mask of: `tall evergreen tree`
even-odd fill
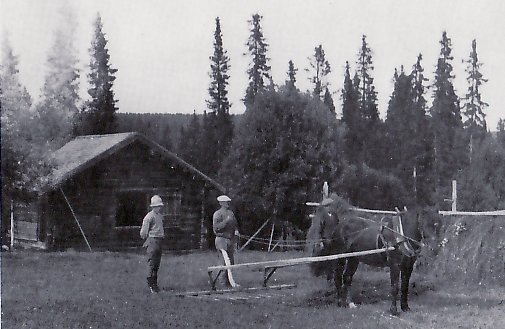
[[[362,117],[359,104],[359,96],[355,81],[350,77],[350,66],[348,62],[346,62],[344,81],[344,85],[342,91],[342,120],[345,124],[347,129],[344,141],[345,149],[345,153],[349,162],[356,165],[362,163],[363,139],[363,134]],[[356,75],[354,79],[358,79]]]
[[[380,128],[381,122],[379,115],[377,101],[377,93],[373,84],[372,70],[374,69],[372,57],[372,51],[367,42],[365,34],[362,37],[362,44],[358,55],[357,68],[356,73],[359,78],[360,84],[359,83],[360,103],[361,115],[363,119],[363,127],[367,132],[363,140],[364,145],[363,149],[364,155],[364,161],[371,166],[377,168],[383,153],[381,146]]]
[[[313,95],[321,99],[323,90],[327,89],[329,84],[326,80],[327,75],[331,72],[331,67],[329,63],[326,58],[322,45],[315,47],[313,58],[312,56],[308,58],[311,68],[306,68],[306,71],[311,73],[313,75],[308,79],[314,84],[313,91]]]
[[[411,204],[419,203],[426,204],[430,201],[425,194],[429,180],[428,171],[429,166],[426,162],[426,151],[429,147],[426,137],[428,125],[424,107],[420,106],[420,100],[424,95],[418,94],[420,90],[416,83],[420,63],[419,58],[412,74],[406,74],[402,66],[399,74],[395,69],[394,80],[394,89],[389,102],[385,124],[387,148],[387,166],[396,177],[400,178],[409,196],[409,200]]]
[[[290,89],[296,90],[296,74],[298,70],[297,67],[296,69],[292,60],[291,59],[288,63],[288,73],[287,71],[288,80],[286,80],[286,86]]]
[[[88,75],[90,86],[88,93],[91,98],[85,105],[82,112],[80,127],[79,126],[80,133],[87,134],[102,134],[114,132],[116,127],[115,122],[115,114],[118,109],[114,98],[113,85],[115,78],[116,69],[111,68],[107,45],[107,40],[103,31],[103,26],[100,14],[98,14],[94,23],[95,30],[90,49],[90,72]]]
[[[336,109],[334,104],[332,96],[327,87],[326,86],[325,93],[323,98],[323,102],[332,113],[336,113]]]
[[[480,86],[487,81],[480,71],[482,64],[478,60],[476,40],[472,40],[472,49],[470,53],[470,58],[466,61],[467,65],[466,72],[467,72],[468,90],[464,98],[463,113],[466,118],[464,125],[469,135],[470,145],[470,158],[472,157],[474,141],[484,137],[487,131],[484,109],[489,106],[489,105],[481,99]]]
[[[244,99],[244,102],[247,107],[253,104],[255,96],[262,90],[265,88],[265,80],[269,80],[270,76],[270,67],[268,64],[269,59],[267,56],[268,45],[265,40],[261,26],[261,20],[263,17],[258,14],[254,14],[251,20],[248,21],[250,29],[250,34],[246,44],[248,48],[248,53],[252,58],[252,60],[247,71],[249,82]]]
[[[216,170],[220,167],[223,160],[228,154],[233,136],[233,123],[229,112],[230,104],[227,95],[228,93],[227,88],[228,82],[229,58],[226,51],[223,46],[221,27],[219,17],[215,19],[216,25],[214,36],[214,54],[208,58],[211,60],[211,70],[209,74],[211,81],[209,89],[209,94],[210,98],[207,102],[207,106],[212,114],[209,118],[212,120],[205,129],[214,129],[213,138],[212,149],[215,155],[214,161],[216,162]]]
[[[413,66],[411,74],[413,86],[413,119],[416,123],[415,128],[415,148],[417,152],[415,156],[416,160],[416,164],[413,172],[415,195],[415,199],[416,203],[426,205],[432,203],[431,197],[433,193],[433,164],[434,160],[433,143],[433,132],[430,124],[430,120],[427,111],[427,103],[425,96],[427,86],[424,85],[428,80],[424,75],[424,69],[422,65],[422,54],[419,54],[415,65]]]
[[[62,24],[59,29],[55,31],[55,38],[53,46],[49,49],[49,53],[47,61],[47,72],[42,90],[42,96],[40,101],[36,106],[36,112],[42,128],[38,133],[38,138],[53,144],[53,147],[59,147],[72,137],[73,131],[75,130],[76,120],[80,98],[78,93],[79,87],[79,71],[77,68],[78,61],[77,56],[77,52],[74,46],[75,28],[75,16],[70,10],[63,8],[61,13],[63,18]]]
[[[434,135],[434,163],[435,183],[437,190],[437,200],[440,202],[447,194],[450,187],[450,180],[455,179],[458,169],[463,167],[466,159],[465,146],[462,129],[463,125],[460,111],[459,100],[454,90],[453,81],[454,77],[452,64],[453,56],[451,55],[452,49],[451,40],[444,31],[440,42],[441,48],[440,54],[436,68],[433,89],[433,102],[430,113],[431,111]]]

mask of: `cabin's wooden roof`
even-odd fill
[[[163,156],[181,165],[210,183],[220,191],[225,192],[225,188],[220,184],[177,156],[160,145],[147,138],[143,135],[135,132],[123,133],[100,135],[94,135],[80,136],[75,138],[53,153],[53,158],[55,166],[49,178],[49,188],[53,189],[58,187],[67,180],[78,173],[92,166],[101,160],[115,153],[133,142],[138,141],[157,151]]]

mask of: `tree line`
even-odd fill
[[[101,16],[97,15],[90,53],[89,100],[82,102],[78,95],[79,73],[70,29],[58,30],[47,60],[48,70],[40,101],[33,105],[31,97],[19,81],[16,56],[5,40],[0,75],[0,93],[2,120],[2,200],[31,195],[45,183],[41,179],[51,168],[51,161],[44,156],[76,135],[139,131],[171,150],[226,186],[236,203],[244,231],[253,232],[267,217],[293,228],[305,228],[308,223],[305,202],[320,200],[322,183],[327,181],[332,189],[357,206],[384,209],[405,205],[444,208],[444,199],[450,196],[450,181],[456,178],[460,183],[459,198],[461,210],[487,210],[505,207],[505,120],[500,120],[495,134],[490,133],[485,120],[487,106],[479,90],[487,80],[481,75],[476,40],[472,41],[465,72],[468,88],[464,97],[458,97],[453,87],[452,42],[445,31],[440,38],[440,50],[433,82],[425,78],[421,53],[410,67],[401,66],[392,73],[394,84],[384,121],[380,117],[374,80],[373,50],[364,34],[354,64],[346,63],[340,99],[334,101],[328,77],[331,67],[322,45],[316,45],[306,70],[311,76],[312,91],[301,91],[297,86],[297,68],[293,60],[287,63],[286,80],[279,85],[272,80],[268,54],[269,45],[261,27],[262,15],[254,14],[248,22],[249,36],[245,44],[250,62],[247,72],[248,84],[242,100],[246,109],[243,115],[231,115],[228,94],[230,59],[224,46],[220,19],[216,17],[210,61],[207,107],[203,114],[179,115],[118,113],[113,87],[117,70],[111,67]]]

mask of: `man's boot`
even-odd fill
[[[159,291],[157,287],[156,280],[155,282],[155,277],[148,277],[147,280],[148,286],[151,292],[151,293],[155,293]]]
[[[154,292],[158,293],[160,290],[158,286],[158,280],[157,275],[152,277],[153,279],[153,288]]]

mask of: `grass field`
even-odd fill
[[[149,293],[145,281],[146,269],[144,255],[137,253],[115,253],[107,252],[85,253],[74,252],[50,253],[16,251],[12,253],[2,253],[1,297],[2,317],[2,328],[233,328],[445,328],[505,328],[505,287],[460,286],[442,279],[433,280],[427,275],[415,272],[413,276],[410,303],[412,311],[393,318],[388,313],[389,274],[384,270],[357,269],[351,293],[358,307],[354,309],[337,308],[335,295],[327,293],[331,289],[323,278],[312,278],[307,265],[278,269],[271,284],[297,283],[297,288],[289,289],[285,297],[273,299],[217,300],[175,296],[174,292],[208,289],[206,268],[219,262],[214,252],[198,252],[184,255],[164,254],[158,280],[163,291],[157,294]],[[238,262],[299,257],[306,255],[298,252],[268,254],[248,251],[238,254]],[[261,286],[262,272],[245,269],[234,273],[241,286]]]

